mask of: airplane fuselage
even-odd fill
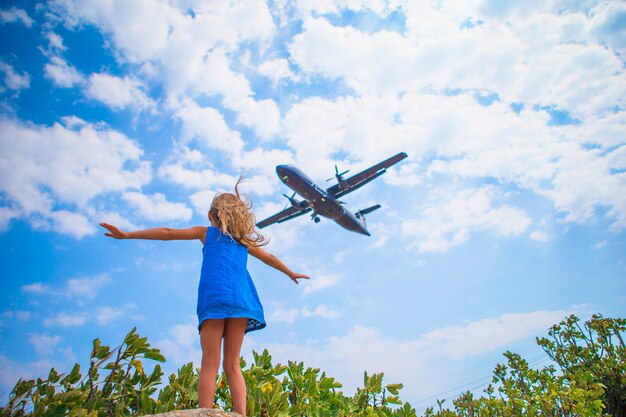
[[[276,169],[277,174],[283,183],[303,198],[308,201],[313,210],[313,218],[315,219],[319,215],[333,220],[345,229],[365,235],[370,236],[363,222],[357,218],[354,214],[344,208],[342,204],[325,190],[320,187],[298,168],[291,165],[278,165]]]

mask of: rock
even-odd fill
[[[203,409],[177,410],[159,414],[149,415],[143,417],[242,417],[240,414],[232,412],[227,412],[216,409],[201,408]]]

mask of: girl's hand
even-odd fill
[[[291,279],[292,280],[297,284],[299,284],[298,279],[310,279],[310,277],[304,274],[300,273],[293,273],[289,275]]]
[[[129,237],[129,233],[121,230],[115,226],[105,223],[100,223],[101,226],[108,230],[109,230],[110,233],[105,233],[105,235],[116,239],[128,239]]]

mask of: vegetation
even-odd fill
[[[444,401],[438,401],[438,410],[428,408],[423,415],[428,417],[589,416],[626,417],[626,349],[623,338],[626,327],[626,320],[605,318],[597,315],[583,324],[574,315],[549,329],[548,337],[538,339],[538,343],[555,364],[535,370],[518,354],[505,352],[506,363],[495,367],[491,384],[486,387],[482,396],[476,397],[469,391],[453,400],[451,409],[443,407]],[[102,345],[99,339],[94,340],[88,372],[83,376],[77,363],[69,373],[60,374],[53,368],[45,379],[21,380],[14,387],[7,404],[0,408],[0,416],[136,416],[197,407],[197,389],[198,371],[190,362],[170,376],[166,384],[161,381],[163,373],[158,363],[150,373],[145,372],[143,360],[164,362],[165,358],[133,329],[116,349]],[[400,401],[399,394],[403,384],[383,384],[383,373],[364,376],[363,386],[351,397],[340,391],[341,384],[316,368],[305,367],[303,363],[273,364],[270,354],[266,350],[261,353],[254,352],[253,362],[249,367],[242,359],[242,367],[248,390],[248,415],[264,417],[296,416],[319,417],[333,416],[356,417],[417,417],[416,411],[409,403]],[[232,407],[224,375],[219,375],[217,383],[216,404],[228,410]]]

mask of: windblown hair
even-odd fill
[[[235,186],[235,193],[218,193],[214,198],[209,212],[218,226],[221,232],[229,236],[239,243],[248,247],[259,247],[268,244],[269,240],[255,229],[255,217],[251,211],[252,205],[249,199],[239,193],[238,187],[244,177],[240,177]]]

